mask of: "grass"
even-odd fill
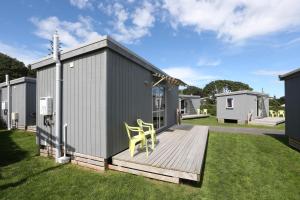
[[[284,130],[285,128],[285,123],[280,124],[276,126],[271,126],[257,125],[243,124],[245,125],[233,123],[218,123],[217,118],[213,116],[208,116],[210,117],[205,118],[189,119],[183,120],[183,123],[191,124],[196,125],[200,125],[217,126],[234,127],[252,128],[260,128],[273,129]]]
[[[0,199],[125,199],[242,199],[279,199],[300,199],[300,154],[286,145],[288,140],[284,137],[278,138],[270,136],[259,136],[236,134],[210,133],[203,178],[203,182],[198,184],[182,184],[178,185],[156,181],[141,177],[112,171],[102,172],[96,172],[84,169],[71,164],[63,165],[56,165],[52,159],[36,156],[37,149],[35,143],[35,135],[19,131],[10,133],[3,130],[0,134]]]

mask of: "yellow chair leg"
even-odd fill
[[[134,152],[135,148],[135,144],[131,143],[130,144],[130,156],[133,157]]]
[[[147,138],[145,138],[146,150],[146,154],[148,158],[148,149]]]
[[[154,150],[156,139],[154,134],[151,134],[152,148]]]

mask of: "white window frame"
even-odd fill
[[[234,98],[232,97],[227,97],[226,100],[226,109],[233,109],[234,107]],[[231,105],[233,106],[229,107],[228,104],[228,100],[231,99]]]

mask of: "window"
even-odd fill
[[[227,98],[226,104],[226,108],[232,109],[233,107],[234,109],[234,99],[232,98]]]

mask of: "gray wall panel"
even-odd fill
[[[4,88],[1,88],[1,103],[5,101],[6,103],[7,101],[7,91],[6,87],[2,87]],[[1,118],[7,125],[7,115],[4,115],[4,109],[3,111],[1,106]]]
[[[26,120],[27,125],[36,125],[36,84],[34,83],[26,83]]]
[[[135,63],[118,54],[110,50],[108,52],[108,73],[107,114],[107,139],[108,144],[107,155],[110,156],[115,154],[127,148],[128,148],[128,139],[124,124],[125,121],[130,125],[137,126],[136,121],[139,117],[145,121],[152,122],[152,89],[150,84],[146,85],[145,82],[152,83],[152,75],[150,71],[146,70]]]
[[[236,94],[238,95],[233,95],[223,96],[217,97],[217,118],[223,119],[242,120],[247,121],[248,119],[248,113],[252,111],[253,115],[252,114],[253,118],[254,119],[258,118],[257,107],[257,96],[249,94]],[[265,117],[266,117],[269,111],[269,102],[268,98],[265,97],[264,104],[264,108],[263,113]],[[226,108],[226,104],[227,98],[233,98],[234,100],[234,108],[230,109]]]
[[[36,87],[36,84],[32,82],[19,82],[21,83],[12,84],[11,87],[11,112],[17,112],[19,115],[18,126],[21,127],[25,127],[29,125],[34,125],[35,123],[35,116],[32,114],[35,113],[36,108],[36,104],[35,100],[36,96],[35,94],[36,90],[35,85]],[[4,101],[8,102],[7,101],[7,90],[6,86],[2,87],[1,98],[1,102]],[[4,119],[5,123],[7,123],[7,115],[3,115],[5,114],[1,108],[1,118]]]
[[[26,84],[24,83],[22,84],[12,85],[11,88],[11,112],[15,112],[19,113],[19,116],[18,125],[24,127],[26,126]]]
[[[299,140],[300,140],[300,116],[299,118],[300,110],[300,76],[296,75],[286,79],[285,82],[285,95],[286,99],[285,100],[286,120],[286,134],[292,138]]]
[[[102,51],[91,54],[75,58],[64,63],[63,68],[64,85],[63,86],[63,124],[68,123],[68,134],[67,143],[69,147],[69,150],[93,156],[105,157],[106,147],[106,142],[101,142],[106,140],[106,126],[102,126],[101,121],[103,121],[106,116],[104,108],[105,108],[106,96],[100,94],[106,92],[106,81],[101,77],[106,76],[106,55],[105,51]],[[70,62],[74,62],[74,67],[70,67]]]
[[[41,69],[37,71],[37,82],[36,109],[36,117],[37,123],[36,121],[37,129],[37,143],[43,144],[44,146],[46,141],[49,144],[53,145],[53,139],[55,139],[55,125],[52,127],[46,126],[44,125],[43,116],[40,115],[39,106],[39,102],[41,97],[48,97],[48,96],[53,98],[53,111],[55,111],[55,68],[54,66],[50,66]]]

